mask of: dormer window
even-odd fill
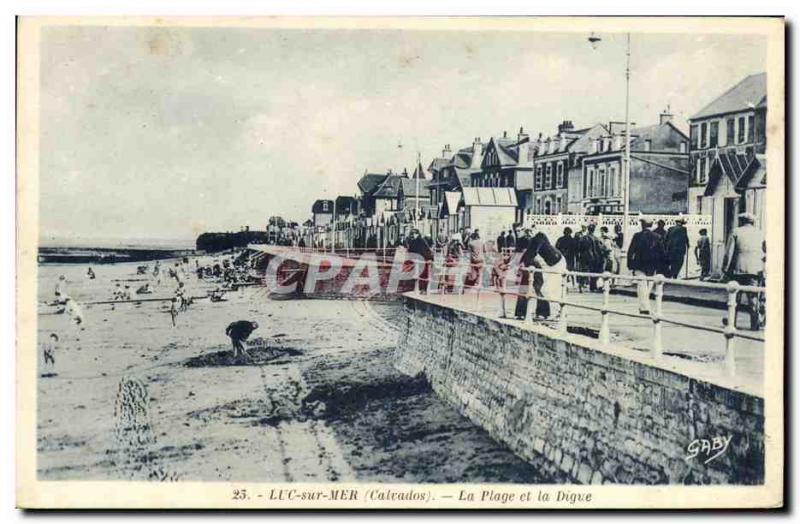
[[[648,139],[645,139],[643,147],[644,151],[648,152],[651,151],[652,144],[652,140]]]

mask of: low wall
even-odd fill
[[[406,318],[396,355],[396,366],[408,375],[425,374],[435,392],[518,454],[550,475],[555,482],[645,484],[761,484],[764,480],[763,398],[727,389],[599,349],[596,341],[579,335],[559,336],[548,328],[523,327],[435,304],[415,295],[404,296]]]

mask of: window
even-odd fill
[[[710,123],[710,147],[717,147],[718,145],[719,125],[719,121],[714,121]]]
[[[595,168],[591,167],[587,169],[587,174],[584,185],[584,198],[591,196],[591,188],[594,182],[594,169]]]
[[[747,143],[754,143],[754,115],[749,115],[747,119]]]
[[[561,198],[560,196],[556,198],[556,206],[554,212],[557,213],[562,213],[562,196]]]
[[[703,177],[704,171],[703,164],[705,160],[703,157],[698,157],[696,161],[696,179],[699,184],[704,183]]]
[[[700,126],[700,148],[708,148],[708,123],[702,123]]]
[[[539,197],[537,197],[536,202],[536,212],[539,214],[541,214],[542,209],[541,198]]]
[[[682,153],[686,153],[686,143],[685,141],[681,141],[679,145],[679,152]]]
[[[651,151],[652,142],[650,139],[646,139],[644,142],[644,151],[648,152]]]
[[[598,184],[596,184],[595,192],[595,196],[605,196],[606,176],[606,171],[605,166],[601,166],[598,171]]]
[[[727,124],[727,128],[726,145],[735,144],[735,120],[732,116],[726,120]]]
[[[620,185],[619,184],[618,171],[617,166],[610,166],[609,170],[610,188],[609,194],[614,196],[618,195]]]
[[[746,128],[746,119],[743,115],[737,118],[737,135],[736,143],[739,144],[743,143],[745,141],[746,131],[745,126]]]
[[[546,189],[552,189],[552,164],[548,163],[546,167],[545,188]]]
[[[557,175],[556,186],[560,188],[560,187],[564,187],[564,162],[562,161],[557,164]]]
[[[690,130],[690,138],[692,146],[695,149],[699,149],[699,144],[698,140],[699,132],[698,125],[694,124],[696,125],[691,125]]]
[[[323,202],[322,205],[322,211],[324,212],[328,212],[328,202]]]
[[[696,213],[698,214],[702,214],[702,207],[703,196],[697,196],[696,199]]]
[[[537,190],[541,190],[542,188],[542,166],[537,164],[536,168],[535,181],[535,189]]]

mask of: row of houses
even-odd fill
[[[566,119],[549,136],[539,132],[534,138],[522,128],[513,136],[506,133],[483,140],[479,136],[463,147],[444,146],[441,155],[433,159],[425,170],[420,163],[412,172],[363,173],[357,184],[359,194],[314,202],[310,226],[325,227],[334,222],[352,224],[355,220],[370,226],[401,215],[427,220],[433,237],[481,224],[489,235],[525,220],[526,215],[580,215],[621,214],[623,210],[623,166],[626,144],[625,124],[620,122],[597,123],[579,128]],[[714,223],[711,234],[716,250],[720,250],[732,228],[737,214],[745,210],[756,215],[758,227],[763,227],[766,180],[766,73],[752,74],[707,104],[681,125],[667,108],[649,125],[630,125],[630,213],[666,215],[683,213],[711,215]]]

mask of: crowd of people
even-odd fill
[[[663,220],[653,221],[646,217],[640,217],[641,230],[634,234],[626,251],[621,224],[615,225],[612,234],[606,226],[582,225],[576,232],[567,226],[553,246],[545,233],[534,228],[513,228],[501,232],[493,242],[484,242],[479,231],[466,229],[436,242],[422,236],[418,229],[413,229],[404,244],[407,250],[422,257],[426,264],[418,277],[418,289],[424,293],[431,284],[446,293],[472,288],[487,285],[500,289],[504,284],[509,268],[518,266],[517,283],[525,290],[530,284],[537,299],[536,317],[549,318],[558,307],[545,299],[560,296],[561,277],[557,273],[567,270],[578,273],[567,277],[568,285],[580,292],[603,292],[602,274],[610,272],[609,285],[615,285],[619,279],[615,279],[625,265],[633,275],[653,276],[660,275],[670,279],[687,278],[690,244],[685,218],[677,217],[674,225],[668,228]],[[763,233],[754,226],[754,217],[746,212],[739,216],[739,226],[729,236],[722,276],[724,281],[734,280],[743,285],[764,286],[764,260],[756,258],[764,256]],[[692,253],[700,269],[699,279],[706,280],[711,276],[711,246],[707,230],[701,229]],[[764,326],[763,294],[741,293],[739,309],[750,314],[752,330]],[[649,315],[652,280],[642,281],[636,286],[640,313]],[[431,275],[435,252],[440,252],[443,258],[442,271],[434,283]],[[525,318],[527,311],[527,297],[519,297],[514,314],[517,319]],[[553,272],[531,272],[524,269],[531,266]]]

